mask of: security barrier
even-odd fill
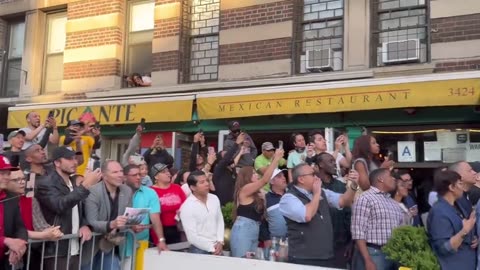
[[[118,233],[113,237],[108,237],[104,234],[92,233],[92,238],[88,241],[82,243],[78,234],[65,235],[57,241],[29,240],[27,250],[22,262],[16,265],[11,266],[11,270],[16,270],[20,269],[27,270],[136,270],[136,256],[138,245],[136,241],[135,234],[132,230],[126,230]],[[148,248],[148,242],[146,247],[144,243],[142,249]]]

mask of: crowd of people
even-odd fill
[[[263,142],[259,153],[251,136],[243,132],[238,121],[228,122],[229,133],[223,149],[218,152],[206,143],[204,134],[200,131],[194,135],[188,168],[174,168],[174,159],[167,150],[162,136],[155,137],[151,146],[141,154],[143,126],[139,125],[120,161],[106,159],[101,164],[94,153],[102,144],[99,125],[71,120],[60,137],[55,119],[51,117],[42,122],[37,112],[30,112],[26,117],[27,127],[10,133],[7,137],[11,146],[0,158],[0,225],[0,269],[27,267],[27,254],[30,269],[75,269],[131,269],[131,258],[136,246],[131,237],[124,237],[124,229],[133,230],[136,240],[148,241],[160,251],[168,250],[167,244],[189,241],[191,253],[223,255],[225,228],[222,206],[233,202],[233,225],[230,238],[230,256],[248,258],[260,248],[269,249],[276,245],[277,239],[288,244],[288,263],[358,270],[383,270],[398,269],[397,263],[387,258],[382,249],[392,235],[393,230],[401,225],[425,226],[433,249],[443,269],[476,269],[478,244],[474,204],[469,195],[480,179],[469,163],[461,161],[436,171],[431,199],[432,210],[422,218],[418,208],[418,200],[409,171],[394,170],[394,162],[387,157],[379,159],[380,147],[373,136],[365,134],[356,139],[351,152],[347,133],[335,139],[333,151],[328,151],[324,134],[319,129],[308,132],[308,144],[303,134],[295,133],[291,135],[292,151],[285,153],[282,141],[276,148],[272,142]],[[132,224],[127,213],[129,208],[148,209],[148,216]],[[44,248],[27,244],[29,239],[47,241]],[[103,236],[92,238],[92,232]],[[73,234],[79,237],[63,238]]]

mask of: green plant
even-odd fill
[[[399,262],[401,266],[412,268],[414,270],[440,270],[440,266],[428,242],[427,235],[424,228],[420,227],[406,226],[402,226],[393,230],[392,236],[385,246],[382,249],[389,259]]]
[[[233,212],[233,204],[231,201],[224,206],[222,208],[222,214],[224,219],[225,227],[231,229],[233,225],[232,210]]]

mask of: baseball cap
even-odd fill
[[[2,155],[0,155],[0,170],[4,171],[7,170],[11,171],[15,171],[19,170],[19,168],[12,166],[9,159],[6,157]]]
[[[86,125],[81,121],[77,120],[72,120],[68,121],[68,122],[67,126],[78,125],[82,126]]]
[[[53,150],[52,156],[52,160],[54,161],[59,159],[62,158],[70,158],[75,157],[76,153],[67,147],[65,146],[60,146],[62,147],[57,147],[57,148]]]
[[[275,148],[271,142],[264,142],[261,147],[263,152],[263,150],[274,150]]]
[[[230,121],[228,124],[229,131],[230,130],[240,130],[240,123],[237,121]]]
[[[270,179],[270,183],[272,183],[274,178],[280,173],[284,173],[282,172],[287,170],[285,169],[280,169],[276,168],[273,172],[273,173]]]
[[[480,173],[480,162],[476,161],[478,162],[469,162],[470,165],[475,172]]]
[[[150,169],[150,173],[152,177],[154,177],[160,172],[168,168],[168,166],[162,163],[158,163],[156,164]]]
[[[22,130],[16,130],[11,132],[10,132],[7,138],[9,140],[15,137],[19,134],[23,135],[24,136],[27,134]]]

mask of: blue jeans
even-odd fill
[[[231,257],[245,257],[247,252],[256,252],[258,247],[259,227],[260,223],[251,219],[242,216],[238,216],[235,221],[231,231],[230,241]]]
[[[386,255],[379,249],[374,248],[370,247],[367,247],[368,252],[372,260],[376,266],[376,270],[394,270],[398,269],[398,268],[397,264],[393,261],[387,259]],[[357,248],[355,248],[353,260],[353,269],[358,270],[365,270],[365,265],[364,260]]]
[[[200,249],[192,245],[191,244],[188,251],[189,253],[198,254],[211,254],[210,252],[203,250]]]
[[[114,250],[111,250],[111,251],[107,253],[103,253],[103,266],[102,263],[102,252],[103,251],[99,250],[94,257],[91,263],[90,262],[87,264],[82,266],[80,270],[91,270],[89,269],[96,270],[121,270],[120,263],[118,256],[114,254]]]

